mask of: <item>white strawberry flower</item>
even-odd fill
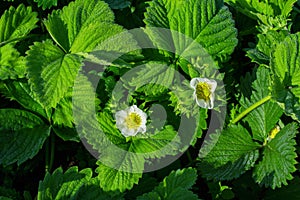
[[[126,137],[133,136],[135,136],[138,132],[145,133],[146,131],[146,124],[147,116],[145,112],[144,112],[135,105],[128,107],[127,109],[118,111],[115,115],[116,123],[117,128],[122,132],[120,133]]]
[[[212,79],[202,78],[194,78],[190,81],[190,85],[194,90],[193,97],[196,101],[197,105],[198,105],[203,108],[205,108],[212,109],[214,106],[214,97],[215,97],[214,93],[217,86],[217,82],[216,81]]]

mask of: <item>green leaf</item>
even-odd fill
[[[299,54],[300,42],[300,33],[287,36],[284,41],[279,44],[272,55],[271,62],[271,67],[275,75],[274,82],[275,83],[273,87],[274,94],[279,102],[284,103],[284,106],[286,114],[291,114],[292,111],[296,119],[300,120],[299,115],[300,117],[299,109],[293,107],[295,104],[299,106],[300,100],[299,102],[300,94],[300,58]]]
[[[141,136],[139,137],[133,138],[131,151],[139,154],[142,153],[145,158],[158,158],[163,157],[167,155],[174,155],[178,154],[181,147],[180,139],[177,135],[177,133],[173,128],[172,126],[168,125],[167,125],[160,131],[156,133],[151,133],[151,130],[146,132],[149,132],[150,134],[145,133],[145,136]]]
[[[295,164],[297,163],[296,159],[297,155],[295,149],[296,142],[294,138],[297,132],[298,127],[295,123],[291,123],[284,127],[264,148],[263,154],[263,158],[255,167],[253,174],[254,179],[260,184],[265,186],[274,189],[283,185],[288,185],[287,180],[291,180],[293,177],[291,173],[295,172],[296,170]]]
[[[52,116],[53,121],[55,125],[63,125],[67,127],[72,128],[74,123],[72,105],[72,94],[73,96],[72,88],[69,88],[69,89],[65,94],[63,98],[61,99],[60,100],[57,105],[55,111]]]
[[[9,44],[2,46],[0,44],[0,79],[3,80],[10,79],[23,78],[25,75],[25,65],[24,58],[20,56],[20,53],[10,44]]]
[[[11,109],[0,109],[0,128],[1,132],[0,137],[0,147],[1,145],[0,154],[0,164],[7,165],[11,164],[17,161],[18,166],[19,165],[29,159],[33,158],[38,152],[41,149],[44,142],[50,134],[50,130],[49,126],[45,125],[42,119],[31,113],[23,110]]]
[[[54,127],[56,126],[52,127],[52,128],[56,134],[57,135],[63,140],[66,141],[71,141],[80,142],[80,139],[77,132],[75,128],[63,127]]]
[[[44,23],[51,36],[57,44],[63,48],[65,52],[70,52],[74,53],[79,52],[89,52],[95,48],[100,42],[117,33],[121,32],[123,29],[119,26],[113,23],[114,17],[113,13],[110,9],[107,4],[102,1],[82,0],[77,0],[74,2],[72,2],[67,6],[62,9],[62,11],[54,11],[48,18]],[[57,29],[58,26],[61,29]]]
[[[21,199],[21,197],[19,193],[16,193],[18,192],[14,189],[11,189],[0,186],[0,200],[8,200]]]
[[[189,189],[195,184],[197,177],[197,173],[195,169],[191,168],[187,168],[182,170],[173,171],[166,177],[164,179],[157,187],[155,187],[153,191],[149,193],[145,193],[144,195],[138,197],[137,199],[140,200],[163,199],[167,200],[176,199],[198,199],[197,195],[193,194]]]
[[[146,31],[156,46],[161,49],[172,50],[178,55],[185,55],[185,57],[196,57],[203,52],[203,47],[211,56],[216,57],[223,58],[231,54],[237,44],[237,32],[234,27],[234,23],[228,8],[219,3],[214,0],[193,0],[189,1],[173,0],[157,0],[149,2],[149,6],[145,15]],[[151,29],[151,27],[156,27],[174,30],[185,35],[178,34],[175,32],[169,32],[165,30],[157,29]]]
[[[47,116],[46,112],[40,103],[37,102],[32,93],[30,89],[30,87],[28,83],[24,81],[9,81],[11,82],[6,82],[5,85],[6,90],[4,91],[2,91],[4,95],[12,100],[15,100],[21,105],[25,108],[37,113],[47,118]]]
[[[161,63],[154,62],[150,62],[145,65],[145,66],[133,69],[130,74],[129,77],[125,76],[122,78],[124,79],[128,79],[128,84],[126,80],[124,80],[125,84],[129,85],[131,87],[132,91],[136,91],[144,93],[146,97],[151,96],[165,95],[165,94],[173,83],[175,76],[176,72],[174,68],[174,65],[166,66],[165,64]]]
[[[78,167],[70,167],[64,174],[62,168],[59,168],[54,171],[52,175],[51,176],[48,172],[46,175],[43,181],[40,181],[38,189],[38,198],[39,200],[58,199],[70,199],[74,197],[80,188],[82,186],[90,180],[92,176],[92,170],[88,168],[82,170],[78,172]]]
[[[269,101],[258,107],[249,113],[244,119],[245,122],[249,123],[252,131],[253,139],[263,142],[268,137],[268,133],[273,129],[283,113],[283,111],[280,106],[276,102]],[[256,72],[254,76],[256,80],[252,82],[251,96],[247,98],[248,97],[242,97],[240,103],[242,107],[242,111],[250,107],[251,105],[269,95],[271,94],[269,89],[271,85],[270,72],[267,68],[259,67]]]
[[[236,178],[254,166],[255,162],[258,158],[258,150],[261,146],[255,142],[253,142],[251,136],[245,128],[240,125],[233,125],[235,126],[230,126],[221,133],[218,130],[217,133],[211,135],[211,139],[210,142],[206,142],[205,146],[201,149],[199,155],[201,159],[201,164],[200,162],[199,167],[203,174],[203,176],[209,179],[222,180],[228,180]]]
[[[268,190],[265,194],[265,195],[264,199],[269,200],[281,200],[288,197],[290,199],[299,199],[300,197],[299,187],[300,183],[300,179],[298,176],[290,182],[289,183],[288,185],[274,191],[275,190]]]
[[[267,16],[272,16],[281,15],[285,17],[288,17],[290,12],[292,11],[294,3],[298,1],[296,0],[271,0],[267,1],[251,0],[225,0],[226,3],[228,3],[241,12],[246,15],[254,19],[256,19],[257,15],[260,14]]]
[[[142,166],[144,162],[143,160],[139,160],[133,159],[133,157],[129,158],[124,154],[125,156],[123,161],[121,162],[126,162],[130,163],[129,166],[121,165],[120,164],[120,168],[111,168],[104,165],[99,162],[98,163],[98,168],[96,169],[100,183],[101,188],[105,191],[114,191],[119,190],[117,191],[123,192],[127,189],[132,189],[133,185],[138,183],[138,180],[142,177],[142,173],[131,173],[130,170],[131,165],[135,165],[135,169],[137,164],[138,165]],[[114,158],[109,158],[112,159],[116,159]]]
[[[26,7],[22,4],[20,4],[17,8],[11,7],[2,14],[0,21],[0,47],[4,41],[5,43],[10,42],[17,40],[27,35],[30,31],[36,27],[36,24],[38,20],[37,17],[37,13],[32,11],[31,7]]]
[[[112,200],[110,199],[118,200],[125,199],[121,197],[123,195],[112,193],[105,192],[98,186],[100,186],[100,182],[99,179],[95,178],[90,179],[90,180],[80,187],[76,194],[70,199],[73,200],[78,200],[76,199],[85,200],[93,200],[97,199],[106,200]]]
[[[53,6],[57,6],[57,0],[35,0],[33,1],[38,3],[38,7],[42,7],[43,11],[44,10],[48,8],[51,8]]]
[[[283,41],[286,36],[287,36],[288,32],[286,31],[279,31],[279,32],[271,30],[264,34],[258,34],[258,43],[255,49],[248,50],[247,52],[247,56],[252,59],[252,61],[257,63],[260,64],[265,64],[269,65],[270,60],[273,52],[276,47],[276,45]]]
[[[27,63],[27,68],[29,80],[33,91],[39,101],[45,108],[56,107],[57,103],[63,98],[68,89],[73,86],[75,78],[81,65],[81,58],[74,54],[65,54],[61,49],[54,45],[48,40],[41,43],[37,42],[32,46],[31,46],[29,51],[27,52],[28,56],[26,57]]]

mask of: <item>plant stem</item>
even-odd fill
[[[258,107],[271,99],[271,98],[270,94],[269,96],[267,96],[263,98],[249,107],[241,113],[234,119],[232,120],[230,124],[234,124],[236,123],[244,117],[249,113]]]
[[[12,42],[18,42],[18,41],[30,38],[37,36],[40,36],[37,34],[32,34],[28,36],[24,36],[22,37],[16,38],[1,42],[0,45],[0,47]]]
[[[193,161],[192,157],[188,149],[186,152],[187,157],[189,161],[189,163],[192,163]]]
[[[46,146],[46,150],[45,161],[46,159],[45,170],[46,172],[50,172],[52,168],[54,160],[55,150],[55,136],[54,134],[50,134],[50,138],[49,138],[47,143]]]

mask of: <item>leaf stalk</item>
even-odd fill
[[[249,113],[261,105],[268,101],[273,97],[269,95],[270,96],[267,96],[263,98],[255,103],[239,114],[236,118],[232,120],[230,124],[235,124],[239,121]]]

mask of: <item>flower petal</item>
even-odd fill
[[[192,80],[191,78],[190,85],[193,89],[195,89],[198,83],[201,82],[201,78],[193,78]]]

